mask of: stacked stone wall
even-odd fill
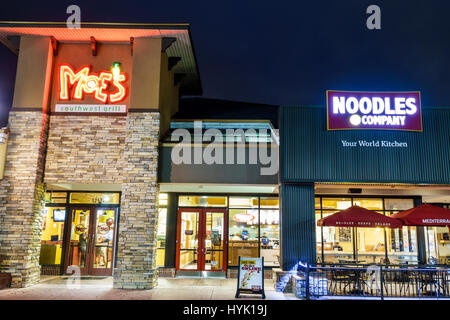
[[[85,184],[89,183],[114,184],[122,183],[122,172],[124,165],[124,159],[123,155],[125,146],[126,116],[82,116],[52,115],[49,126],[48,149],[45,168],[45,183],[78,183]]]
[[[158,217],[157,202],[158,189],[157,178],[159,131],[159,113],[146,113],[129,113],[127,119],[125,143],[123,177],[120,220],[118,234],[119,238],[116,259],[117,265],[114,271],[114,287],[124,289],[150,289],[156,286],[158,273],[156,266],[156,257],[157,247],[156,238]]]
[[[9,135],[4,179],[0,180],[0,272],[12,273],[12,287],[25,287],[39,282],[40,276],[39,254],[44,212],[44,202],[45,186],[42,181],[48,128],[48,116],[42,112],[26,111],[11,111],[9,117]]]

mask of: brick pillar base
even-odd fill
[[[158,214],[157,207],[157,197],[158,191],[157,178],[159,131],[159,113],[130,113],[127,117],[127,128],[125,141],[124,166],[123,172],[124,180],[122,185],[121,206],[118,235],[118,246],[116,258],[117,265],[114,271],[114,288],[127,289],[150,289],[156,286],[158,273],[156,267],[156,241]]]
[[[39,282],[40,278],[40,268],[39,261],[43,218],[45,204],[44,200],[45,186],[42,182],[43,168],[43,157],[45,150],[47,131],[47,115],[40,112],[26,111],[28,112],[10,112],[9,121],[10,134],[8,143],[7,158],[4,179],[0,181],[0,272],[12,273],[12,287],[26,287]]]

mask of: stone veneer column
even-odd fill
[[[12,287],[25,287],[40,282],[40,268],[39,261],[41,242],[41,237],[45,203],[44,202],[45,185],[42,181],[48,123],[48,116],[40,111],[11,111],[9,117],[10,136],[9,137],[4,179],[0,181],[0,272],[12,273]]]
[[[116,257],[116,267],[114,271],[114,288],[129,289],[150,289],[157,285],[156,253],[156,241],[158,214],[157,207],[158,186],[157,181],[159,129],[159,112],[129,112],[127,119],[125,143],[121,208],[118,233],[118,245]]]

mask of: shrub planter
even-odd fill
[[[11,282],[12,278],[10,273],[0,273],[0,289],[10,288],[11,284]]]

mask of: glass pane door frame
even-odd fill
[[[227,257],[228,251],[228,209],[224,208],[178,208],[177,215],[177,229],[176,252],[176,271],[197,271],[220,272],[226,272],[228,259]],[[223,252],[223,270],[206,270],[205,265],[206,243],[205,245],[206,233],[206,219],[207,213],[223,213],[224,219],[224,230],[223,239],[224,243]],[[184,269],[180,268],[181,233],[182,223],[181,218],[182,216],[182,212],[191,212],[198,213],[199,217],[198,227],[197,264],[197,269]]]
[[[80,275],[87,275],[89,272],[90,258],[90,254],[89,250],[92,237],[91,236],[91,229],[92,215],[95,210],[92,206],[70,206],[67,211],[65,230],[65,234],[64,255],[64,264],[63,274],[68,275],[68,267],[74,264],[71,261],[71,255],[72,231],[73,215],[75,210],[89,211],[88,226],[87,234],[86,234],[88,241],[84,254],[85,254],[84,261],[84,267],[80,268]],[[81,255],[80,258],[81,261]]]
[[[116,243],[118,228],[117,219],[118,221],[118,212],[117,208],[113,207],[96,207],[92,218],[94,222],[92,225],[92,244],[91,251],[92,263],[90,264],[89,275],[98,276],[112,276],[112,272],[114,267],[116,247]],[[99,213],[100,209],[102,211],[109,210],[114,211],[114,218],[113,222],[114,227],[112,236],[111,245],[108,244],[103,250],[104,245],[98,246],[97,242]],[[96,254],[97,256],[99,250],[102,250],[103,255],[103,262],[106,263],[106,267],[104,268],[94,266],[95,260],[97,259]],[[111,257],[110,266],[109,268],[107,267],[109,258],[109,256]],[[109,253],[109,247],[113,250]],[[104,240],[105,236],[101,236]]]
[[[71,275],[66,271],[70,265],[70,256],[71,232],[73,214],[75,210],[85,210],[90,211],[89,216],[89,221],[88,240],[85,261],[85,267],[80,269],[80,275],[111,276],[115,263],[115,257],[117,249],[117,237],[119,225],[119,215],[120,207],[117,205],[67,205],[67,213],[65,221],[64,240],[63,248],[64,252],[63,255],[64,257],[62,274],[67,275]],[[112,243],[113,248],[112,257],[111,268],[94,268],[93,264],[95,257],[95,239],[96,229],[97,219],[97,214],[98,210],[114,210],[115,214],[114,225],[115,225]]]

